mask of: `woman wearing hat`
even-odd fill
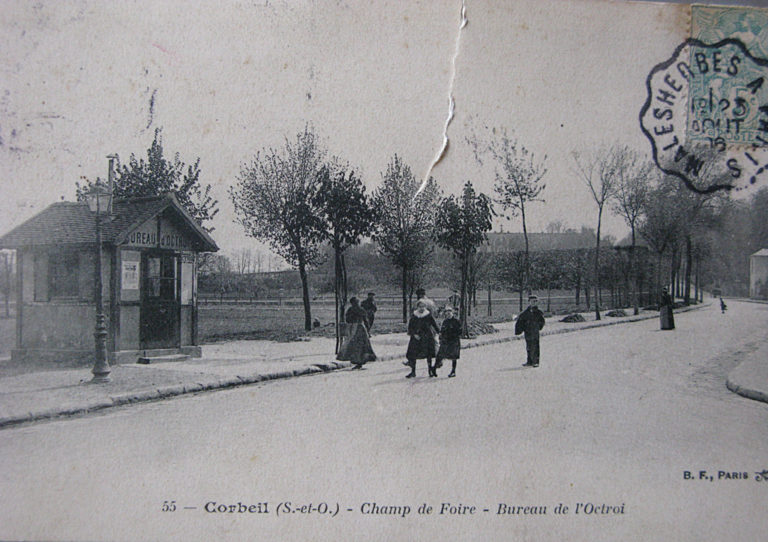
[[[661,330],[671,330],[675,329],[675,326],[673,312],[673,301],[666,287],[664,287],[661,294],[659,307],[660,315],[660,326]]]
[[[354,369],[362,369],[366,362],[375,360],[376,356],[372,348],[369,338],[367,326],[368,325],[367,314],[365,310],[361,308],[356,297],[350,298],[350,308],[347,310],[345,319],[350,328],[347,339],[340,349],[336,360],[346,361],[350,361],[355,365]]]
[[[424,301],[419,300],[415,309],[408,323],[408,333],[410,338],[406,355],[407,361],[407,365],[411,368],[411,372],[405,378],[411,378],[416,376],[415,368],[416,366],[416,360],[426,358],[428,367],[429,376],[437,376],[435,369],[432,364],[432,360],[435,356],[436,352],[435,343],[433,332],[439,333],[439,329],[435,320]]]

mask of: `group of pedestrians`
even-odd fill
[[[406,365],[411,369],[405,378],[412,378],[416,376],[416,362],[420,359],[427,359],[428,377],[438,377],[437,369],[442,368],[443,360],[450,359],[452,364],[451,371],[447,377],[455,377],[457,361],[460,357],[460,348],[461,324],[455,315],[455,309],[450,303],[444,307],[442,313],[444,318],[439,328],[436,319],[438,312],[437,304],[426,296],[426,292],[422,289],[418,289],[416,307],[408,323],[408,334],[410,338],[406,354]],[[436,348],[435,335],[439,336],[440,346]]]
[[[419,288],[416,292],[417,297],[416,306],[408,322],[409,341],[404,364],[411,369],[406,378],[416,377],[416,361],[426,359],[429,377],[438,377],[437,370],[443,366],[443,360],[451,360],[451,370],[447,377],[455,377],[457,361],[460,357],[462,324],[456,316],[456,309],[453,300],[459,301],[455,291],[447,305],[440,311],[436,303],[427,297],[424,288]],[[353,362],[355,369],[361,369],[365,363],[377,359],[369,339],[377,309],[373,292],[369,292],[367,299],[360,304],[355,296],[350,299],[350,307],[346,312],[345,320],[349,327],[346,340],[339,351],[336,359]],[[518,317],[515,324],[515,335],[524,334],[527,355],[524,367],[540,367],[540,333],[545,324],[545,318],[538,306],[538,296],[529,295],[528,306]],[[673,301],[667,288],[663,288],[659,304],[661,330],[674,329]],[[438,327],[437,318],[443,316],[442,323]],[[725,313],[725,305],[721,299],[721,308]],[[439,337],[439,348],[436,343],[435,336]]]

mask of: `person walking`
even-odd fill
[[[425,303],[420,300],[409,321],[408,326],[408,334],[410,338],[406,354],[407,365],[411,368],[411,372],[405,378],[412,378],[416,376],[416,360],[426,358],[429,377],[437,376],[431,360],[435,357],[436,351],[433,333],[440,331],[434,318],[427,308]]]
[[[524,333],[526,343],[527,361],[522,365],[525,367],[538,367],[540,359],[540,330],[545,326],[545,320],[543,314],[538,308],[538,297],[532,294],[529,298],[529,306],[519,315],[515,325],[515,334],[518,335]]]
[[[336,359],[342,361],[350,361],[355,365],[354,369],[362,369],[364,364],[369,361],[373,361],[377,358],[370,343],[367,325],[367,313],[360,307],[356,296],[350,299],[350,308],[347,310],[345,319],[349,327],[348,333],[345,341],[340,348]]]
[[[719,299],[720,301],[721,313],[725,313],[727,309],[727,306],[723,300],[721,296]]]
[[[423,302],[426,308],[435,320],[438,316],[439,310],[435,302],[426,296],[425,289],[420,287],[416,290],[417,302],[417,307],[419,302]],[[409,362],[406,358],[406,360],[402,362],[404,366],[409,366]]]
[[[375,293],[373,292],[368,292],[367,297],[360,305],[362,309],[366,312],[368,324],[368,331],[370,332],[374,323],[375,315],[377,307],[374,301]]]
[[[661,294],[659,306],[660,324],[660,330],[674,330],[675,328],[673,309],[673,300],[669,293],[667,287],[664,287]]]
[[[447,306],[444,310],[445,318],[442,323],[439,336],[440,338],[440,344],[435,363],[435,375],[438,368],[442,367],[442,359],[450,359],[452,363],[452,367],[448,377],[455,377],[457,362],[460,356],[460,351],[461,323],[454,315],[453,307]]]

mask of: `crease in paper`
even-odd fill
[[[455,107],[455,101],[453,95],[453,91],[456,74],[456,63],[460,52],[460,48],[462,31],[466,26],[468,21],[466,15],[466,0],[462,0],[460,22],[455,45],[455,49],[451,64],[452,67],[448,93],[449,103],[448,111],[443,130],[443,141],[441,146],[432,161],[424,177],[421,185],[415,195],[417,196],[425,187],[435,166],[442,160],[445,155],[449,145],[448,130],[451,123],[454,117]]]

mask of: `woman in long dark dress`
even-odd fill
[[[675,329],[675,326],[673,312],[673,301],[666,287],[662,291],[659,308],[660,314],[660,326],[661,330],[671,330]]]
[[[356,296],[350,299],[350,307],[346,313],[345,320],[349,326],[347,338],[340,348],[337,359],[343,361],[350,361],[355,365],[354,369],[362,369],[366,362],[375,360],[376,356],[373,350],[369,339],[368,330],[368,321],[366,311],[360,307]]]
[[[433,331],[439,334],[439,329],[434,318],[426,307],[425,302],[419,301],[408,324],[408,333],[410,338],[406,355],[408,365],[412,370],[405,378],[411,378],[416,376],[416,360],[426,358],[428,367],[428,372],[430,377],[437,376],[435,369],[432,364],[432,360],[435,356],[436,350]]]

